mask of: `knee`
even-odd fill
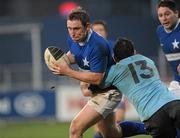
[[[71,123],[70,128],[70,136],[74,138],[75,137],[80,137],[82,134],[82,130],[80,126],[78,125],[78,121],[77,120],[73,120]]]

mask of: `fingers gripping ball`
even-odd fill
[[[59,48],[53,46],[46,48],[46,49],[44,53],[44,58],[45,62],[49,69],[49,67],[50,63],[54,60],[55,61],[59,64],[61,64],[64,62],[60,62],[63,60],[66,61],[67,64],[70,64],[70,62],[68,58],[64,52]]]

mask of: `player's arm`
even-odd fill
[[[54,74],[59,75],[63,75],[68,76],[75,79],[88,83],[99,85],[101,82],[103,78],[104,74],[104,73],[87,72],[82,72],[74,70],[67,64],[65,60],[62,60],[61,63],[61,65],[59,65],[54,61],[51,62],[50,69]]]
[[[84,82],[98,85],[100,84],[102,80],[104,75],[103,74],[103,73],[86,72],[82,72],[76,71],[70,68],[68,70],[67,68],[65,75],[73,78]]]
[[[180,63],[177,68],[177,70],[180,77]]]
[[[89,88],[90,84],[85,82],[82,82],[81,80],[80,85],[81,91],[84,97],[85,96],[92,96],[92,92]]]

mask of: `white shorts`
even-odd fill
[[[127,102],[127,98],[123,95],[122,96],[120,103],[119,103],[114,111],[115,112],[120,109],[125,110],[125,107]]]
[[[89,100],[87,104],[89,105],[99,113],[104,117],[102,118],[106,118],[107,116],[108,115],[113,112],[113,111],[119,103],[121,100],[122,94],[117,90],[110,90],[100,93],[94,94],[93,97]]]

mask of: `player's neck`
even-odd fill
[[[89,30],[87,34],[82,40],[83,41],[79,42],[80,47],[81,46],[84,46],[86,42],[87,43],[88,42],[92,33],[92,30]]]
[[[178,26],[180,22],[180,19],[178,19],[176,23],[170,28],[169,29],[165,29],[166,32],[169,33],[176,29]]]

